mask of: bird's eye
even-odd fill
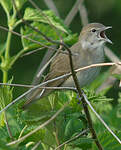
[[[96,29],[93,29],[90,31],[95,32],[96,32]]]

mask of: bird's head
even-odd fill
[[[108,29],[113,27],[108,26],[107,27],[101,24],[97,23],[91,23],[89,24],[84,27],[83,28],[80,34],[79,41],[81,42],[82,46],[84,49],[97,48],[104,45],[105,42],[111,43],[112,45],[112,41],[110,39],[109,40],[105,34],[105,29],[106,31]]]

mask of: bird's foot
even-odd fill
[[[77,97],[76,97],[78,101],[76,102],[79,104],[80,104],[83,97],[78,94],[77,93]]]

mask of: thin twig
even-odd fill
[[[42,86],[57,80],[67,77],[71,75],[71,73],[66,73],[68,74],[65,74],[61,76],[55,78],[47,81],[35,86],[24,93],[18,97],[10,103],[0,111],[0,113],[1,113],[6,110],[11,106],[17,102],[25,96],[34,90]],[[117,63],[102,63],[98,64],[94,64],[86,67],[83,67],[79,69],[75,70],[75,72],[76,72],[87,69],[95,67],[106,66],[118,65],[117,64]],[[118,63],[119,64],[121,64],[121,62]]]
[[[102,146],[99,141],[95,131],[93,127],[92,119],[91,118],[88,108],[86,104],[86,102],[84,98],[83,96],[82,98],[82,92],[79,84],[78,79],[76,75],[76,73],[73,66],[73,62],[72,58],[71,51],[66,45],[64,45],[67,50],[69,53],[70,66],[72,75],[75,85],[76,88],[80,98],[81,98],[82,103],[84,111],[85,114],[87,119],[90,131],[92,135],[92,138],[95,139],[95,143],[97,146],[99,150],[103,150]]]
[[[45,89],[50,90],[50,89],[57,90],[74,90],[77,88],[71,87],[52,87],[42,86],[37,88],[41,89]],[[28,88],[32,88],[37,86],[34,85],[28,85],[16,84],[2,83],[0,83],[0,85],[7,86],[21,87]],[[44,82],[43,81],[43,83],[44,83]]]
[[[60,49],[58,49],[58,50],[52,58],[51,56],[51,59],[44,65],[42,69],[38,72],[37,77],[38,78],[42,75],[44,71],[48,66],[54,59],[58,54],[59,52],[60,54]]]
[[[89,128],[84,130],[83,131],[74,137],[68,140],[60,145],[53,150],[56,150],[60,148],[66,144],[67,144],[77,139],[81,136],[85,134],[85,132],[86,134],[88,130],[89,132]]]
[[[54,120],[53,123],[54,129],[54,133],[52,134],[54,134],[57,145],[57,146],[60,145],[60,142],[58,138],[58,129],[56,127],[56,120]],[[60,147],[59,150],[61,150]]]
[[[38,84],[41,79],[41,77],[39,78],[37,77],[36,79],[36,74],[38,74],[39,70],[43,67],[43,64],[44,66],[46,62],[48,62],[51,57],[54,53],[54,51],[52,51],[48,50],[45,55],[40,65],[38,71],[37,69],[37,73],[36,73],[34,78],[32,84],[36,85],[37,84]],[[31,0],[27,0],[34,6],[32,7],[36,8],[42,15],[43,16],[47,19],[52,28],[54,28],[54,31],[55,29],[57,36],[58,34],[58,38],[59,36],[62,41],[62,38],[60,34],[60,32],[58,32],[57,28],[53,25],[49,18],[36,4],[36,3]],[[54,12],[55,11],[57,15],[58,16],[59,16],[59,12],[57,12],[56,7],[53,2],[52,0],[48,1],[45,0],[45,1],[49,8],[50,6]],[[52,47],[56,47],[54,44]]]
[[[43,73],[45,70],[49,65],[52,61],[57,55],[60,51],[59,50],[54,54],[55,55],[51,57],[47,62],[48,63],[44,63],[46,64],[42,67],[40,63],[39,72],[37,70],[36,76],[34,78],[34,85],[36,85],[41,81]],[[34,91],[30,93],[27,95],[28,100],[30,97],[31,97]],[[40,68],[41,66],[41,70]]]
[[[27,0],[42,14],[42,16],[43,16],[47,19],[51,27],[55,29],[56,33],[61,40],[63,41],[62,37],[61,37],[60,33],[57,29],[55,25],[51,22],[48,16],[36,5],[36,3],[31,0]],[[30,25],[30,27],[29,25],[28,23],[28,26],[31,28],[34,28],[32,29],[39,33],[39,30],[37,30]],[[19,12],[17,9],[15,2],[15,0],[11,0],[14,1],[14,5],[17,12]],[[26,20],[22,19],[25,24],[27,25],[27,23]],[[20,12],[19,14],[20,18],[22,18]],[[40,33],[41,35],[43,34],[41,33]],[[44,37],[44,36],[43,35],[43,37]]]
[[[41,71],[42,68],[44,67],[46,69],[47,66],[45,66],[48,61],[51,61],[50,59],[51,59],[51,57],[54,57],[54,56],[52,56],[54,54],[54,51],[53,51],[49,49],[48,50],[44,56],[35,74],[34,78],[33,78],[32,85],[36,85],[39,84],[41,80],[41,76],[39,72]],[[57,46],[56,45],[53,45],[52,47],[56,48]],[[45,66],[45,67],[44,66]],[[43,70],[44,70],[44,69]],[[39,75],[38,75],[39,74]],[[40,76],[39,75],[40,75]]]
[[[121,65],[121,62],[116,63],[112,63],[108,62],[110,63],[102,63],[94,64],[83,67],[80,68],[75,70],[76,73],[80,71],[86,70],[91,68],[98,67],[108,66]],[[48,83],[52,82],[56,80],[59,80],[60,79],[71,75],[71,73],[67,73],[69,74],[65,74],[56,78],[52,79],[52,81],[50,80],[46,81],[48,82],[43,82],[43,83],[39,85],[41,86],[37,88],[44,89],[42,88],[49,89],[61,89],[64,88],[62,89],[66,88],[65,89],[70,87],[41,87],[42,85],[46,85]],[[28,85],[16,84],[2,83],[0,83],[0,85],[15,86],[19,87],[32,88],[37,86],[32,85]]]
[[[66,107],[68,106],[69,102],[68,102],[64,104],[62,108],[61,108],[48,120],[41,125],[39,126],[35,129],[24,136],[19,139],[14,141],[7,144],[8,146],[13,145],[19,143],[20,143],[28,137],[30,136],[39,130],[47,125],[57,117],[65,108]]]
[[[93,111],[96,116],[101,122],[105,127],[113,136],[121,145],[121,141],[115,134],[108,126],[100,116],[94,109],[90,102],[89,102],[87,97],[83,91],[82,94],[86,102],[91,109]]]
[[[32,39],[26,36],[14,31],[10,30],[7,28],[0,25],[0,29],[5,30],[5,31],[13,33],[13,34],[26,39],[35,43],[46,48],[48,48],[52,50],[59,50],[54,48],[53,48],[49,46],[42,44],[42,43]]]
[[[40,47],[42,48],[38,48],[29,52],[26,53],[21,56],[22,57],[33,54],[34,53],[44,49],[46,47]]]
[[[39,45],[49,49],[51,50],[58,51],[58,49],[54,48],[53,47],[42,44],[42,43],[32,39],[19,33],[12,30],[10,30],[7,28],[0,25],[0,29],[1,29],[5,31],[13,33],[13,34],[26,39],[31,41]],[[66,51],[60,50],[60,54],[61,53],[69,55],[68,54]],[[74,55],[73,52],[72,55]],[[56,44],[57,44],[57,43],[56,42]],[[58,44],[59,44],[59,43],[58,42]]]
[[[36,150],[39,145],[41,144],[41,140],[39,140],[34,146],[31,150]]]
[[[5,111],[4,113],[5,117],[5,121],[7,129],[9,136],[13,142],[14,139],[12,135],[12,133],[8,123],[7,116],[5,115],[7,115]]]
[[[25,125],[23,129],[22,129],[18,138],[19,140],[27,127],[27,125]]]

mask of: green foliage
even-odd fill
[[[79,101],[77,94],[71,91],[64,91],[58,92],[58,91],[53,93],[49,96],[33,104],[25,112],[21,108],[23,102],[16,105],[15,104],[8,110],[6,114],[9,126],[11,130],[14,141],[29,133],[50,119],[59,109],[63,107],[66,102],[69,102],[68,106],[53,120],[47,125],[42,128],[37,132],[33,134],[21,142],[16,144],[12,146],[6,146],[7,143],[11,142],[7,129],[5,125],[5,112],[0,117],[0,150],[12,150],[10,149],[30,150],[41,140],[40,144],[37,149],[40,150],[48,150],[53,149],[58,146],[58,141],[60,144],[72,139],[84,130],[88,128],[88,123],[85,115],[83,109],[82,104],[80,99]],[[11,83],[14,81],[7,78],[10,77],[9,72],[12,66],[15,64],[16,60],[20,58],[22,54],[28,51],[31,51],[36,48],[44,46],[50,46],[54,44],[44,39],[42,35],[24,24],[21,25],[22,21],[17,14],[16,10],[13,5],[11,0],[0,0],[0,3],[4,10],[7,15],[7,21],[9,29],[15,29],[17,26],[17,31],[19,32],[23,35],[21,38],[22,49],[15,51],[14,56],[12,46],[16,41],[12,42],[12,36],[10,32],[8,34],[5,42],[0,44],[0,68],[3,74],[3,82]],[[78,39],[77,34],[73,34],[71,30],[64,24],[63,20],[56,16],[53,11],[47,10],[46,11],[38,10],[28,7],[23,7],[27,0],[15,0],[16,5],[21,14],[23,14],[23,18],[33,27],[36,28],[45,35],[53,40],[60,41],[62,37],[64,42],[70,46],[75,43]],[[95,90],[106,80],[109,75],[109,71],[105,71],[107,72],[101,74],[88,88],[84,88],[84,91],[94,108],[101,116],[114,132],[121,138],[121,130],[120,126],[121,118],[121,92],[118,96],[117,105],[113,106],[111,103],[114,101],[112,98],[108,98],[104,95],[108,92],[111,87],[98,94],[95,93]],[[98,138],[105,150],[120,150],[120,146],[116,140],[112,136],[108,131],[103,129],[103,126],[91,111],[91,115],[95,129],[97,133]],[[62,149],[71,150],[85,150],[90,149],[97,150],[93,139],[91,139],[91,135],[89,131],[88,132],[74,140],[64,145]],[[13,88],[9,86],[0,86],[0,104],[1,110],[12,101],[14,96]],[[22,37],[25,36],[41,43],[39,44],[31,41]],[[120,79],[120,75],[116,75],[116,78]],[[43,54],[40,56],[43,57]]]
[[[100,141],[104,148],[104,150],[120,150],[121,149],[121,145],[116,141],[108,131],[104,130],[102,130],[98,135],[98,137]],[[115,132],[118,137],[121,137],[121,132],[117,133],[119,132]],[[92,148],[93,150],[97,150],[96,146],[93,144]]]
[[[92,144],[92,142],[95,142],[90,138],[78,138],[77,140],[70,142],[72,143],[67,144],[67,148],[69,149],[73,149],[74,147],[74,150],[79,149],[79,148],[85,150],[90,149]]]
[[[28,27],[23,28],[25,29],[22,28],[21,30],[21,34],[25,36],[31,37],[31,39],[35,40],[40,42],[40,44],[34,43],[32,41],[22,38],[22,43],[24,48],[26,48],[26,47],[31,49],[34,48],[41,47],[40,45],[43,44],[42,45],[42,46],[45,45],[53,45],[53,43],[49,42],[42,37],[43,36],[39,34]],[[43,33],[48,37],[49,37],[53,40],[59,40],[59,38],[56,33],[57,33],[55,29],[49,27],[51,26],[49,25],[37,22],[33,22],[31,25],[36,28]],[[76,41],[77,37],[77,35],[75,34],[66,35],[65,33],[60,32],[60,36],[63,37],[64,42],[68,43],[72,44]],[[71,40],[71,43],[70,42]]]
[[[40,22],[45,23],[51,25],[52,23],[53,28],[56,28],[68,34],[72,32],[65,26],[63,22],[59,17],[55,16],[54,12],[49,10],[45,11],[38,10],[36,9],[28,8],[25,10],[24,19],[27,20],[36,22]]]
[[[72,34],[72,33],[64,24],[61,19],[56,16],[55,15],[52,11],[39,11],[35,9],[29,8],[28,8],[25,10],[24,19],[29,21],[33,21],[33,23],[31,23],[31,26],[38,29],[40,31],[45,34],[45,35],[53,40],[60,40],[60,37],[64,39],[62,40],[66,43],[71,45],[77,41],[77,34]],[[29,27],[24,27],[26,28],[21,28],[21,34],[25,36],[31,37],[31,39],[38,41],[43,44],[46,45],[53,45],[53,43],[49,42],[45,39],[44,39],[42,35],[38,33]],[[31,48],[35,48],[40,47],[41,44],[39,45],[23,38],[22,39],[22,43],[24,48],[26,47]],[[60,31],[61,29],[61,33]]]
[[[68,139],[74,135],[72,134],[79,133],[79,128],[80,130],[83,126],[82,121],[81,120],[77,118],[72,118],[74,119],[70,119],[67,124],[65,129],[65,133],[63,134],[65,134],[65,138]]]

